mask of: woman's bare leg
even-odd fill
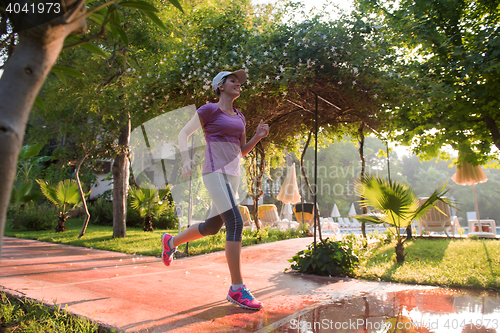
[[[198,239],[204,237],[199,231],[199,224],[194,224],[179,234],[173,237],[173,243],[174,247],[176,247],[184,243]]]
[[[243,284],[243,280],[241,270],[241,259],[240,261],[241,253],[241,245],[242,245],[241,241],[226,241],[225,252],[226,258],[231,276],[231,280],[233,285]]]
[[[233,285],[243,284],[243,279],[241,271],[241,249],[242,243],[239,241],[226,241],[225,252],[226,258],[228,265],[231,277],[231,281]],[[199,224],[194,224],[179,234],[173,237],[173,242],[174,248],[184,243],[198,239],[204,237],[204,236],[200,234],[198,227]]]

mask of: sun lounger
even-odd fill
[[[449,205],[441,201],[436,201],[436,207],[431,208],[427,214],[419,221],[419,232],[421,236],[424,231],[435,232],[444,232],[448,238],[449,237],[448,232],[451,232],[455,237],[456,230],[459,225],[457,216],[452,217]],[[419,198],[419,204],[421,205],[428,199],[426,198]]]

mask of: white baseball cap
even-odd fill
[[[232,72],[224,71],[219,73],[213,78],[212,88],[215,93],[217,90],[218,85],[226,76],[231,75],[231,74],[236,76],[240,84],[242,84],[246,81],[247,77],[246,72],[242,69]]]

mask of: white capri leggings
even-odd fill
[[[241,214],[239,210],[235,193],[237,193],[240,177],[221,173],[214,172],[212,173],[203,174],[203,182],[208,191],[213,202],[209,215],[205,222],[198,225],[199,232],[204,236],[217,234],[224,224],[226,227],[226,241],[242,241],[243,222]]]

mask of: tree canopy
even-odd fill
[[[376,14],[393,45],[399,49],[401,58],[397,67],[399,72],[403,76],[397,93],[401,98],[399,102],[387,108],[389,115],[391,131],[395,139],[409,145],[414,145],[414,152],[422,156],[435,157],[443,146],[448,145],[457,150],[470,153],[467,158],[474,163],[483,163],[499,157],[500,139],[500,0],[439,0],[406,0],[400,1],[358,0],[359,9],[365,12]],[[493,144],[497,149],[492,150]]]

